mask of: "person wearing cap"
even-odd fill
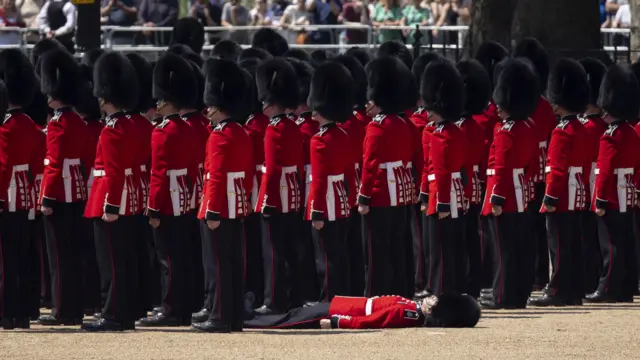
[[[29,328],[29,318],[34,311],[28,299],[39,296],[34,291],[29,267],[30,263],[30,253],[35,244],[31,235],[31,220],[35,219],[35,199],[31,175],[37,167],[41,167],[40,148],[38,129],[33,120],[22,109],[31,102],[37,87],[37,81],[28,58],[19,49],[9,49],[0,52],[0,110],[2,121],[0,128],[0,161],[3,165],[0,175],[0,207],[2,214],[0,218],[0,251],[4,254],[0,258],[0,267],[2,274],[0,281],[0,326],[6,330],[16,328]]]
[[[478,61],[472,59],[459,61],[456,66],[462,77],[465,87],[466,99],[461,119],[455,123],[464,132],[467,139],[467,154],[464,168],[467,173],[467,180],[465,186],[465,192],[469,205],[466,220],[465,242],[468,258],[467,286],[466,291],[471,295],[476,297],[480,295],[482,272],[482,254],[481,249],[480,212],[482,208],[484,178],[480,171],[485,145],[484,137],[480,136],[483,132],[482,127],[474,120],[473,116],[484,112],[491,98],[491,81],[486,70]]]
[[[286,109],[294,109],[298,107],[299,83],[294,68],[284,59],[274,58],[263,62],[256,68],[256,81],[258,89],[258,97],[262,104],[264,114],[270,117],[271,121],[265,132],[264,144],[265,150],[265,162],[255,211],[261,213],[263,218],[262,231],[263,262],[265,275],[264,300],[263,305],[255,311],[262,314],[285,311],[288,306],[287,292],[290,286],[296,286],[286,279],[285,269],[287,263],[291,273],[296,275],[298,263],[295,252],[291,251],[299,240],[300,222],[300,212],[303,207],[303,178],[304,172],[303,137],[295,121],[286,116]]]
[[[483,299],[480,305],[492,309],[515,308],[524,308],[530,291],[519,279],[517,274],[526,272],[526,246],[522,243],[528,233],[527,202],[526,190],[530,179],[538,173],[537,143],[534,130],[527,120],[535,110],[539,101],[538,78],[532,67],[525,59],[506,60],[502,65],[493,95],[503,125],[497,130],[490,150],[488,163],[486,193],[481,213],[484,222],[483,227],[497,250],[497,257],[493,276],[492,297]]]
[[[375,118],[367,125],[363,149],[363,163],[361,184],[358,195],[358,211],[363,217],[363,231],[362,236],[365,249],[365,296],[373,296],[391,293],[393,288],[401,284],[406,284],[406,274],[402,271],[393,273],[393,269],[401,269],[406,262],[404,249],[404,245],[396,247],[395,240],[398,234],[405,234],[407,222],[406,206],[414,203],[411,169],[408,165],[414,155],[410,140],[411,134],[403,119],[396,115],[404,110],[406,104],[404,88],[410,85],[409,78],[401,72],[407,67],[395,57],[381,57],[367,64],[366,70],[368,82],[367,97],[369,101],[367,105],[367,113]]]
[[[211,278],[217,279],[206,290],[213,303],[208,318],[205,322],[191,324],[196,329],[207,332],[239,332],[243,330],[244,310],[245,260],[243,245],[243,220],[251,212],[250,203],[250,190],[252,188],[254,165],[251,139],[237,119],[242,119],[246,114],[249,86],[245,79],[245,71],[232,61],[220,59],[209,59],[205,66],[205,82],[204,103],[208,107],[207,116],[214,127],[207,144],[207,180],[198,217],[201,221],[203,234],[203,251],[205,268]]]
[[[596,166],[596,176],[591,205],[598,218],[598,234],[603,260],[601,275],[597,290],[586,296],[584,302],[601,303],[623,301],[632,301],[633,297],[630,293],[632,278],[637,278],[633,250],[635,246],[633,232],[632,209],[637,203],[636,183],[634,178],[640,169],[640,146],[638,138],[630,122],[637,119],[640,105],[637,100],[640,96],[640,88],[638,81],[628,66],[614,65],[607,70],[601,85],[598,104],[605,114],[604,120],[608,125],[607,129],[600,139],[598,158]]]
[[[427,178],[428,184],[422,184],[422,189],[428,188],[428,196],[421,195],[422,210],[427,216],[429,235],[429,248],[431,254],[441,254],[432,258],[430,262],[429,287],[433,294],[439,295],[445,292],[463,292],[466,287],[464,232],[463,217],[467,209],[465,198],[463,179],[468,175],[465,171],[468,141],[464,131],[455,125],[463,113],[465,102],[465,84],[455,65],[447,61],[436,61],[429,64],[422,75],[421,90],[422,104],[435,123],[434,133],[429,136],[423,136],[423,147],[429,151],[430,156],[422,171],[428,173]]]
[[[41,209],[45,222],[45,233],[48,251],[51,277],[53,309],[51,315],[43,315],[37,320],[44,325],[78,325],[83,317],[83,305],[81,293],[81,251],[84,239],[83,228],[77,225],[82,221],[82,215],[88,195],[84,170],[87,166],[86,150],[88,135],[88,130],[85,122],[72,108],[79,99],[82,82],[80,68],[71,54],[61,49],[54,49],[44,54],[40,59],[41,86],[43,94],[48,97],[48,104],[55,112],[47,127],[47,151],[40,195]]]
[[[97,147],[93,173],[94,181],[84,214],[88,218],[93,219],[95,243],[102,288],[106,295],[100,318],[91,323],[83,324],[82,329],[89,331],[118,331],[134,329],[138,302],[130,288],[138,284],[138,267],[132,256],[135,252],[135,240],[131,238],[134,231],[135,216],[139,211],[138,186],[132,169],[138,165],[136,156],[131,156],[138,148],[138,132],[135,122],[125,113],[134,109],[139,99],[139,84],[135,69],[126,56],[115,52],[108,52],[99,58],[95,66],[93,76],[93,94],[98,100],[101,109],[106,115],[105,126],[100,135]]]
[[[541,211],[546,217],[549,251],[551,256],[552,272],[549,283],[545,288],[542,296],[529,298],[528,305],[536,306],[548,306],[581,305],[584,294],[582,286],[582,277],[583,269],[580,224],[581,217],[579,212],[585,209],[589,190],[584,182],[583,167],[588,161],[588,134],[584,126],[579,120],[579,115],[586,111],[590,91],[586,73],[578,62],[570,59],[559,59],[552,71],[549,79],[548,92],[549,100],[559,118],[558,124],[552,133],[547,159],[546,178],[546,188]],[[522,281],[532,283],[533,279],[529,280],[523,277]]]

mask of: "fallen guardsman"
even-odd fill
[[[417,301],[393,295],[368,298],[362,297],[355,297],[335,296],[331,302],[322,302],[299,308],[295,308],[284,314],[270,315],[257,315],[244,322],[244,328],[265,329],[373,329],[419,327],[474,327],[480,319],[481,313],[480,306],[474,298],[465,294],[443,294],[440,298],[433,296]]]

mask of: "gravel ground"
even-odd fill
[[[532,309],[509,311],[486,311],[475,329],[437,329],[425,328],[386,330],[246,331],[241,334],[205,334],[193,332],[186,328],[155,328],[122,333],[89,334],[72,327],[53,328],[34,326],[30,330],[12,331],[0,331],[0,359],[58,360],[95,359],[139,360],[260,359],[294,359],[298,360],[331,359],[349,360],[358,359],[419,359],[438,358],[447,360],[458,359],[608,359],[636,359],[640,357],[640,298],[633,304],[607,304],[560,308]]]

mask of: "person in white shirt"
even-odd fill
[[[37,18],[37,26],[41,34],[47,38],[54,38],[64,45],[71,53],[75,53],[75,46],[73,40],[76,24],[76,18],[77,8],[68,0],[48,0],[42,8]]]
[[[614,28],[631,28],[631,13],[629,4],[625,4],[620,6],[619,7],[614,18],[612,26]]]

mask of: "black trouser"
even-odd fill
[[[212,231],[208,227],[205,220],[201,222],[203,229],[203,247],[204,265],[210,280],[208,291],[212,306],[209,319],[216,322],[221,323],[237,328],[241,327],[244,319],[244,283],[245,271],[243,223],[241,219],[222,219],[218,228]]]
[[[100,309],[106,296],[106,290],[103,294],[100,287],[100,276],[97,263],[93,226],[93,220],[83,217],[82,222],[83,229],[82,238],[81,266],[82,272],[82,297],[84,301],[83,308],[92,311]]]
[[[41,279],[40,298],[41,302],[40,305],[46,305],[50,307],[52,298],[51,289],[50,269],[48,255],[46,240],[45,236],[43,215],[39,213],[36,216],[35,224],[33,231],[38,241],[39,252],[41,267],[40,266],[41,274]]]
[[[2,274],[0,278],[0,318],[28,318],[31,310],[27,299],[38,294],[29,294],[30,287],[28,283],[29,273],[29,254],[32,244],[28,216],[28,211],[9,212],[5,210],[0,216],[0,270]]]
[[[402,236],[397,235],[405,233],[407,219],[406,207],[370,207],[370,212],[362,217],[362,233],[365,250],[365,296],[370,297],[394,293],[393,289],[406,289],[406,271],[404,271],[405,251],[404,253],[405,242]]]
[[[313,238],[315,253],[315,264],[317,272],[318,283],[320,284],[320,301],[331,301],[335,295],[341,295],[345,296],[350,294],[350,269],[347,236],[348,236],[349,224],[347,219],[338,219],[333,221],[324,221],[324,227],[320,230],[313,228],[311,230]]]
[[[427,216],[426,221],[429,221],[429,248],[430,258],[429,263],[431,267],[429,273],[429,288],[435,295],[439,296],[445,292],[454,292],[461,293],[466,291],[466,286],[467,272],[466,268],[467,258],[464,235],[465,230],[463,218],[454,218],[450,217],[439,219],[437,214]]]
[[[83,277],[82,266],[82,254],[84,246],[84,235],[86,228],[82,226],[85,202],[67,203],[56,202],[53,206],[53,215],[44,216],[44,226],[49,260],[52,290],[52,315],[58,319],[82,319],[84,307],[82,284]]]
[[[362,228],[361,219],[362,219],[361,215],[357,212],[357,208],[354,208],[349,219],[349,233],[347,238],[348,246],[350,270],[350,283],[349,287],[351,296],[364,296],[364,291],[365,273],[363,239],[361,234]]]
[[[202,235],[201,222],[197,217],[197,211],[191,211],[186,220],[186,230],[188,231],[189,249],[189,254],[188,271],[191,276],[188,280],[187,287],[188,312],[196,312],[202,309],[203,303],[205,296],[205,285],[202,246]]]
[[[428,289],[429,273],[429,234],[427,216],[421,211],[420,211],[419,204],[417,210],[410,216],[414,219],[410,219],[410,226],[413,228],[417,226],[419,230],[419,238],[414,238],[413,249],[414,263],[414,293],[418,293]]]
[[[29,314],[32,318],[37,318],[40,314],[40,298],[41,290],[43,286],[42,281],[42,263],[41,248],[43,240],[43,224],[42,215],[36,215],[35,220],[30,220],[28,225],[30,230],[30,241],[28,253],[29,268],[26,283],[28,287],[29,298],[22,300],[28,302]]]
[[[583,294],[581,283],[582,281],[582,272],[578,271],[582,264],[581,249],[580,214],[572,212],[554,212],[552,213],[545,213],[546,217],[546,227],[548,235],[548,243],[552,269],[549,283],[545,290],[545,294],[566,299],[570,299],[574,298],[581,299]]]
[[[136,317],[141,318],[146,316],[147,312],[151,310],[154,304],[153,301],[154,296],[157,297],[156,292],[160,292],[160,282],[153,270],[153,264],[157,256],[155,253],[151,254],[149,248],[149,237],[153,237],[153,233],[149,224],[149,220],[148,216],[141,214],[133,216],[134,225],[131,239],[133,242],[134,251],[137,259],[138,271],[138,285],[134,291],[133,296],[139,299],[138,304],[132,304],[136,310]]]
[[[484,216],[480,216],[479,228],[480,230],[479,239],[481,246],[481,263],[482,271],[481,284],[481,289],[491,289],[493,286],[493,282],[494,274],[496,270],[494,266],[498,255],[497,252],[496,243],[492,238],[488,222]]]
[[[406,274],[405,276],[407,288],[400,295],[410,298],[415,294],[417,272],[418,266],[417,261],[420,260],[420,254],[415,251],[416,244],[421,242],[421,233],[422,229],[419,215],[420,213],[420,205],[413,204],[406,207],[407,218],[405,234],[405,244],[404,248],[405,258],[404,266]]]
[[[138,278],[134,244],[131,236],[135,222],[135,216],[120,216],[116,221],[108,223],[100,218],[94,218],[94,236],[102,289],[107,289],[105,302],[101,314],[103,318],[123,323],[132,323],[136,318],[136,310],[135,305],[137,300],[132,297],[131,288],[138,285]]]
[[[320,329],[320,320],[329,318],[330,302],[321,302],[311,306],[294,308],[283,314],[267,315],[257,315],[243,322],[245,328],[268,329]]]
[[[585,269],[583,279],[585,293],[592,293],[597,289],[602,268],[602,257],[599,240],[598,239],[598,226],[597,215],[592,211],[587,210],[582,212],[581,211],[582,223],[582,240],[583,258]]]
[[[161,267],[162,287],[162,305],[165,315],[175,317],[179,319],[190,319],[191,315],[189,304],[188,284],[191,280],[192,275],[188,272],[189,267],[188,263],[192,261],[190,251],[189,240],[184,237],[187,227],[189,215],[173,216],[160,215],[160,226],[153,230],[157,253]]]
[[[599,283],[598,290],[603,293],[616,297],[627,296],[631,289],[631,280],[633,277],[629,270],[635,271],[635,253],[631,253],[634,249],[632,244],[635,240],[633,235],[632,222],[632,213],[628,212],[622,213],[618,211],[611,210],[607,210],[604,216],[597,218],[598,226],[599,239],[603,260],[603,266]]]
[[[640,209],[634,207],[634,236],[635,240],[634,243],[636,251],[635,263],[638,270],[637,273],[638,283],[635,288],[635,295],[640,295]]]
[[[262,254],[262,239],[261,220],[262,214],[254,212],[244,219],[244,228],[246,236],[246,272],[245,287],[247,292],[252,292],[255,296],[255,304],[262,304],[264,293],[264,278]]]
[[[545,286],[549,281],[549,247],[547,242],[546,221],[544,214],[540,214],[540,210],[542,205],[542,201],[545,195],[545,185],[543,181],[542,183],[536,183],[534,190],[534,198],[529,205],[528,210],[530,217],[530,234],[533,238],[533,242],[537,245],[535,265],[535,285],[540,286]]]
[[[468,262],[467,285],[466,290],[468,294],[477,297],[480,295],[480,290],[483,277],[482,254],[482,249],[480,223],[480,213],[482,208],[482,204],[471,204],[467,214],[465,217],[465,235],[466,247],[468,258]]]
[[[314,253],[314,241],[311,230],[311,221],[302,220],[297,223],[301,226],[299,228],[298,239],[292,245],[295,253],[294,257],[297,264],[293,268],[289,265],[289,271],[291,272],[296,269],[297,274],[290,273],[290,278],[292,278],[292,287],[290,290],[290,300],[293,307],[298,306],[307,302],[315,302],[319,297],[319,290],[320,286],[317,281],[316,264],[315,266],[316,257]],[[298,216],[302,219],[302,213]]]

